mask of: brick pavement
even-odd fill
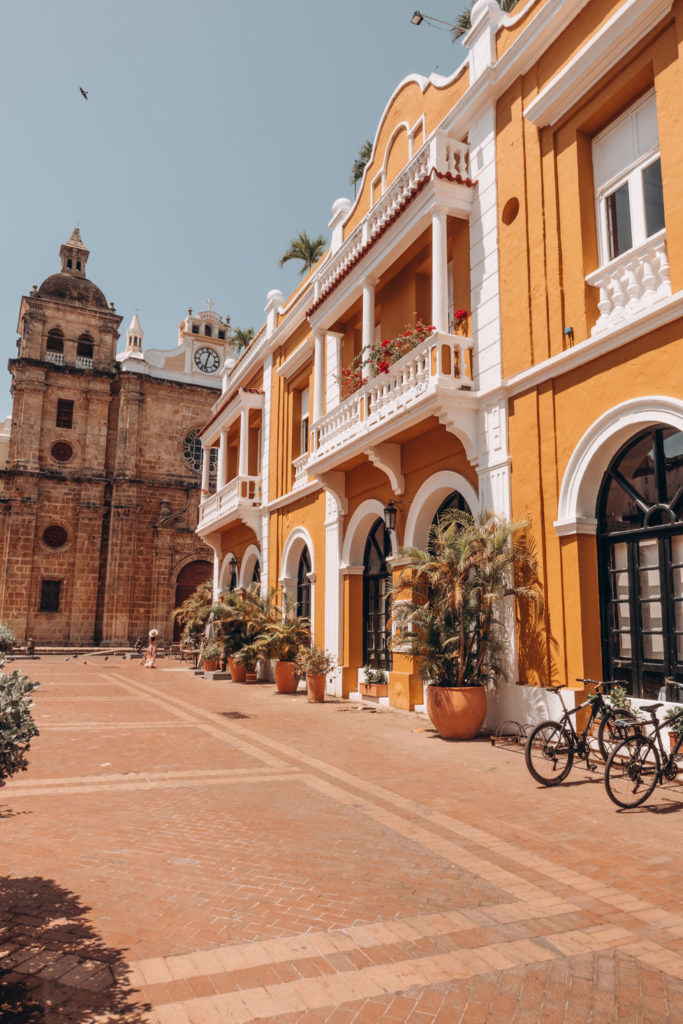
[[[47,658],[25,667],[42,681],[35,708],[42,735],[33,744],[30,770],[0,790],[0,971],[1,1022],[212,1024],[264,1020],[285,1024],[372,1024],[379,1021],[419,1024],[643,1022],[683,1022],[683,925],[676,860],[682,837],[683,787],[670,786],[639,812],[617,813],[596,776],[577,769],[558,790],[539,790],[526,772],[519,750],[442,742],[423,718],[393,711],[361,711],[345,703],[307,704],[305,696],[279,696],[272,686],[206,682],[166,661],[154,673],[114,658],[85,664]]]

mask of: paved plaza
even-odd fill
[[[683,919],[680,896],[683,787],[669,786],[641,810],[620,814],[608,800],[598,774],[574,769],[566,785],[541,791],[529,777],[519,748],[494,748],[485,740],[458,744],[441,741],[422,716],[335,701],[309,706],[305,694],[279,696],[270,683],[248,686],[197,678],[174,661],[161,661],[153,672],[117,658],[65,660],[62,656],[24,664],[25,671],[41,681],[35,708],[41,735],[33,744],[30,769],[0,789],[0,1021],[21,1022],[224,1024],[270,1021],[280,1024],[460,1024],[572,1024],[683,1022]]]

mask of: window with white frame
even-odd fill
[[[300,454],[302,455],[307,453],[309,449],[309,388],[304,388],[300,394]]]
[[[593,163],[596,194],[599,251],[601,266],[641,244],[664,228],[664,213],[655,92],[649,92],[593,139]]]

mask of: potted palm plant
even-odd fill
[[[399,578],[400,597],[395,601],[392,615],[396,630],[391,646],[413,656],[423,681],[427,683],[427,712],[440,735],[445,738],[468,739],[476,735],[485,718],[487,706],[486,691],[503,676],[504,643],[496,613],[505,598],[514,595],[523,600],[540,601],[540,590],[526,536],[526,524],[507,521],[487,511],[475,516],[460,510],[447,510],[430,530],[427,550],[408,548],[400,553],[410,560]],[[407,589],[412,594],[409,600],[403,598]]]
[[[664,722],[667,723],[669,730],[669,740],[672,751],[680,735],[683,734],[683,714],[680,713],[683,711],[683,705],[677,708],[668,708],[664,714]]]
[[[297,615],[295,604],[285,595],[282,608],[278,617],[273,617],[264,623],[259,639],[261,645],[262,657],[269,657],[275,659],[275,681],[278,692],[291,694],[296,691],[298,684],[297,658],[301,650],[310,644],[310,623],[308,619]]]
[[[299,651],[296,662],[297,666],[301,672],[305,672],[308,698],[308,702],[323,702],[325,697],[326,676],[335,668],[335,660],[329,652],[314,644],[310,646],[303,645]]]
[[[211,672],[217,670],[221,653],[220,647],[214,642],[210,642],[204,646],[202,658],[204,670]]]

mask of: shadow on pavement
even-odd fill
[[[27,878],[0,878],[0,1021],[5,1024],[90,1024],[96,1017],[123,1024],[141,1024],[148,1019],[149,1005],[140,1003],[127,981],[127,965],[121,951],[106,946],[88,921],[89,908],[81,904],[77,896],[48,879],[31,877]]]

